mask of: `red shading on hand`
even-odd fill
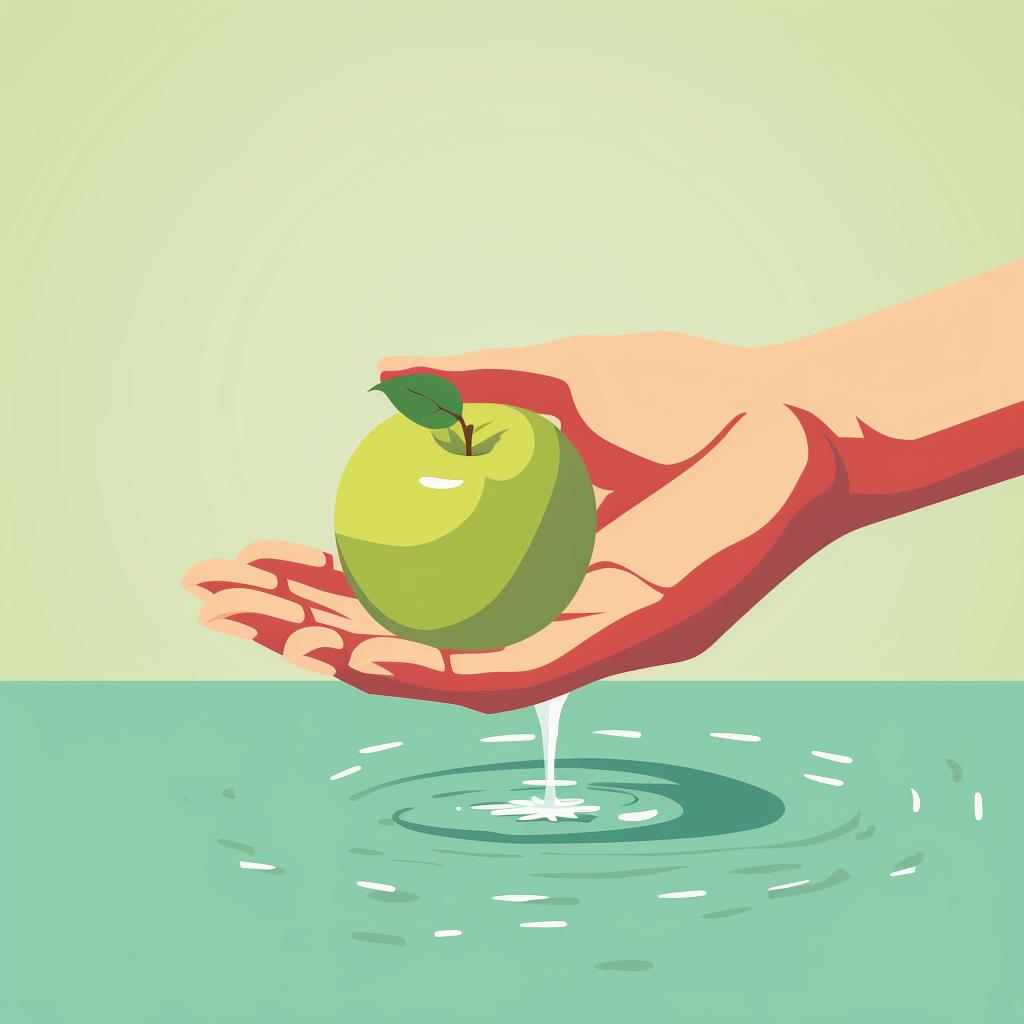
[[[427,369],[453,380],[466,401],[511,404],[554,416],[586,461],[598,498],[598,530],[592,562],[579,591],[562,616],[534,636],[496,652],[440,651],[389,635],[359,606],[330,554],[278,541],[251,545],[235,559],[201,562],[183,581],[204,603],[200,618],[208,627],[255,640],[299,667],[337,677],[369,692],[450,702],[487,712],[523,707],[608,676],[695,657],[712,644],[751,607],[814,552],[855,528],[1024,473],[1024,260],[1020,262],[808,339],[761,349],[738,348],[679,334],[573,338],[549,344],[435,360],[386,360],[382,375]]]

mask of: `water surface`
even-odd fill
[[[568,1006],[592,1020],[617,1020],[643,1006],[677,1006],[714,1020],[768,1020],[781,986],[794,1019],[864,1020],[883,1006],[903,1008],[905,1020],[1003,1019],[1020,1000],[1011,981],[1021,907],[1018,858],[1022,840],[1016,734],[1024,688],[1015,684],[599,684],[573,695],[563,715],[556,773],[569,793],[600,809],[575,821],[519,821],[473,807],[530,797],[548,777],[538,741],[481,743],[486,736],[539,734],[531,709],[490,718],[455,708],[369,697],[337,684],[27,684],[0,688],[5,832],[2,854],[10,979],[0,999],[3,1020],[82,1020],[81,1006],[105,1006],[103,1020],[333,1021],[358,1015],[402,1021],[443,1000],[448,1020],[518,1020],[546,1005]],[[61,985],[53,985],[48,964],[61,964]]]

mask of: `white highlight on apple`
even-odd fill
[[[419,483],[426,488],[438,490],[448,490],[456,488],[462,485],[464,481],[460,479],[453,479],[424,476],[419,478]]]
[[[562,928],[567,927],[567,922],[559,920],[552,920],[550,921],[543,921],[523,922],[519,923],[521,928]]]
[[[362,766],[358,765],[354,765],[335,774],[330,777],[330,781],[334,781],[348,776],[358,772],[361,770]]]
[[[743,742],[762,742],[762,737],[750,734],[719,732],[713,732],[708,734],[713,738]]]
[[[243,869],[263,871],[269,871],[276,870],[276,866],[272,864],[256,862],[243,861],[239,861],[239,867]]]
[[[491,897],[492,900],[501,902],[522,903],[547,900],[549,898],[545,895],[509,894],[507,895],[496,895]]]
[[[912,803],[912,813],[918,813],[921,808],[921,799],[918,792],[915,788],[911,787]]]
[[[524,734],[509,734],[492,736],[481,738],[480,742],[488,743],[511,742],[530,742],[536,739],[535,734]]]
[[[396,887],[390,884],[359,880],[355,884],[361,888],[388,893],[392,893],[396,892]]]
[[[846,755],[832,753],[816,750],[811,751],[812,756],[839,763],[845,764],[849,764],[853,763],[853,758]]]
[[[685,899],[702,897],[707,895],[707,891],[698,889],[692,890],[664,893],[658,895],[657,899]]]
[[[843,780],[808,773],[804,773],[803,777],[808,780],[835,787],[842,787],[844,784]]]
[[[594,730],[593,734],[613,737],[637,739],[642,737],[642,732],[634,730],[610,729],[604,729],[602,730]]]
[[[640,822],[650,820],[657,816],[658,812],[656,809],[648,809],[639,811],[629,812],[625,812],[618,815],[618,820],[625,822]]]
[[[379,752],[397,748],[404,745],[404,741],[394,741],[360,748],[359,753],[363,754],[367,754]]]
[[[888,873],[890,877],[899,877],[909,875],[916,873],[916,866],[911,866]]]
[[[460,930],[454,929],[448,929],[444,930],[440,930],[434,931],[434,937],[440,938],[455,937],[460,936],[464,933]]]
[[[974,794],[974,817],[976,821],[982,821],[984,814],[984,808],[982,795],[979,791]]]

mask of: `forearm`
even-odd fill
[[[834,329],[771,349],[775,390],[786,403],[813,413],[830,432],[848,482],[848,488],[864,519],[885,517],[1024,473],[1024,260]]]

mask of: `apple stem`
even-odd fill
[[[460,415],[451,410],[438,406],[439,410],[455,417],[461,427],[465,442],[465,452],[466,456],[472,456],[472,439],[474,428],[473,424],[467,424],[464,418]]]
[[[428,400],[433,401],[439,411],[452,416],[459,422],[465,439],[465,452],[466,456],[472,456],[472,440],[474,424],[467,424],[463,416],[437,403],[435,399],[431,398]],[[428,397],[421,392],[410,389],[413,393],[425,398]]]

